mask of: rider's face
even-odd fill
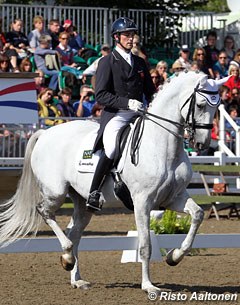
[[[120,40],[121,44],[125,49],[130,50],[132,49],[133,45],[133,40],[135,33],[134,31],[128,31],[126,32],[122,32],[120,35]]]

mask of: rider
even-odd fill
[[[116,43],[116,48],[111,53],[100,60],[96,74],[96,86],[95,93],[96,101],[104,107],[101,117],[100,127],[93,151],[104,148],[104,151],[101,156],[97,165],[90,190],[90,194],[86,203],[86,209],[93,212],[101,210],[101,205],[99,201],[101,193],[100,191],[105,177],[112,167],[115,151],[115,144],[118,131],[134,117],[139,110],[143,109],[143,94],[148,104],[150,102],[152,94],[156,91],[147,67],[145,61],[141,58],[132,54],[131,50],[133,46],[133,39],[138,30],[136,24],[130,19],[126,17],[121,17],[114,21],[112,25],[111,34]]]

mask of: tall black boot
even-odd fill
[[[100,158],[95,171],[90,190],[90,193],[88,199],[86,203],[86,209],[93,212],[101,210],[102,206],[99,201],[99,200],[101,193],[101,188],[103,184],[105,176],[107,175],[111,168],[113,163],[113,159],[110,159],[105,155],[105,151]]]

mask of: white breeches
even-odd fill
[[[116,142],[116,138],[119,130],[130,121],[132,117],[136,115],[136,112],[135,112],[131,110],[120,110],[107,124],[104,131],[103,136],[103,143],[105,151],[106,156],[111,159],[113,159],[114,158]]]

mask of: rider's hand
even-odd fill
[[[140,102],[140,101],[133,99],[129,99],[128,105],[128,109],[132,110],[136,112],[140,110],[144,110],[143,103]]]

